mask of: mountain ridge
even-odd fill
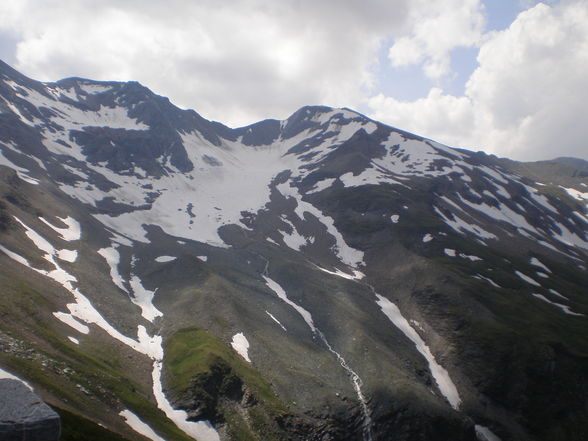
[[[33,382],[50,404],[97,422],[130,439],[143,439],[145,431],[120,414],[129,411],[166,439],[313,439],[352,440],[539,439],[581,439],[588,429],[584,423],[588,358],[584,343],[588,310],[586,178],[580,175],[541,185],[499,158],[450,148],[377,122],[352,111],[321,106],[305,106],[283,121],[267,120],[234,129],[206,120],[194,111],[182,110],[137,83],[90,82],[86,79],[38,83],[1,66],[0,205],[4,324],[0,328],[7,348],[0,355],[0,364]]]

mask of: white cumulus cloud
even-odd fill
[[[567,1],[554,6],[541,3],[521,13],[507,30],[486,34],[478,55],[479,66],[470,77],[463,96],[452,96],[434,87],[426,97],[415,101],[404,102],[379,94],[370,99],[369,104],[373,111],[372,117],[449,144],[472,149],[479,149],[517,159],[545,159],[564,155],[588,158],[588,125],[583,123],[588,93],[588,4],[584,1]]]
[[[181,106],[193,108],[207,117],[232,125],[250,123],[265,117],[285,117],[304,104],[323,104],[338,106],[358,106],[373,81],[370,68],[382,38],[403,25],[408,17],[408,0],[325,1],[297,0],[272,1],[264,0],[205,1],[171,0],[164,2],[153,0],[3,0],[0,4],[0,32],[9,33],[18,40],[15,68],[36,79],[51,81],[73,75],[102,80],[137,80]]]
[[[425,73],[429,78],[437,79],[450,73],[450,52],[459,47],[473,47],[479,44],[484,29],[485,21],[481,0],[449,0],[434,2],[423,0],[415,0],[412,4],[410,21],[412,25],[408,34],[397,39],[389,50],[389,58],[394,66],[399,67],[422,64]]]

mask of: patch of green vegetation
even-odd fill
[[[237,441],[279,440],[283,438],[283,434],[276,424],[275,419],[288,411],[259,372],[247,363],[233,350],[221,340],[203,329],[193,327],[180,330],[166,341],[164,363],[167,373],[167,383],[173,394],[191,396],[201,403],[207,414],[225,421],[231,439]]]
[[[57,407],[51,406],[61,417],[61,429],[62,427],[61,441],[129,441],[125,438],[81,416]]]
[[[258,371],[245,362],[241,357],[221,340],[203,329],[195,328],[187,328],[177,332],[166,341],[164,362],[169,375],[168,385],[173,390],[179,392],[189,388],[192,379],[200,374],[211,373],[213,366],[223,365],[228,366],[233,373],[248,387],[256,394],[256,398],[264,403],[268,409],[278,413],[285,411],[284,407],[273,391],[269,384],[265,381]]]

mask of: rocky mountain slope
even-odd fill
[[[385,125],[347,109],[304,107],[284,121],[268,120],[235,130],[205,119],[192,110],[182,110],[137,83],[98,82],[74,77],[49,84],[34,81],[0,64],[0,371],[26,380],[63,417],[63,439],[150,440],[581,440],[588,439],[588,217],[588,176],[571,161],[556,163],[572,173],[545,166],[538,167],[445,146]]]

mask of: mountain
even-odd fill
[[[138,83],[100,82],[73,77],[53,83],[35,82],[2,63],[0,67],[0,367],[26,381],[63,417],[63,440],[398,440],[588,440],[588,217],[588,177],[580,160],[522,163],[444,146],[375,121],[351,110],[304,106],[284,121],[270,120],[235,129],[207,120],[192,110],[182,110]]]

